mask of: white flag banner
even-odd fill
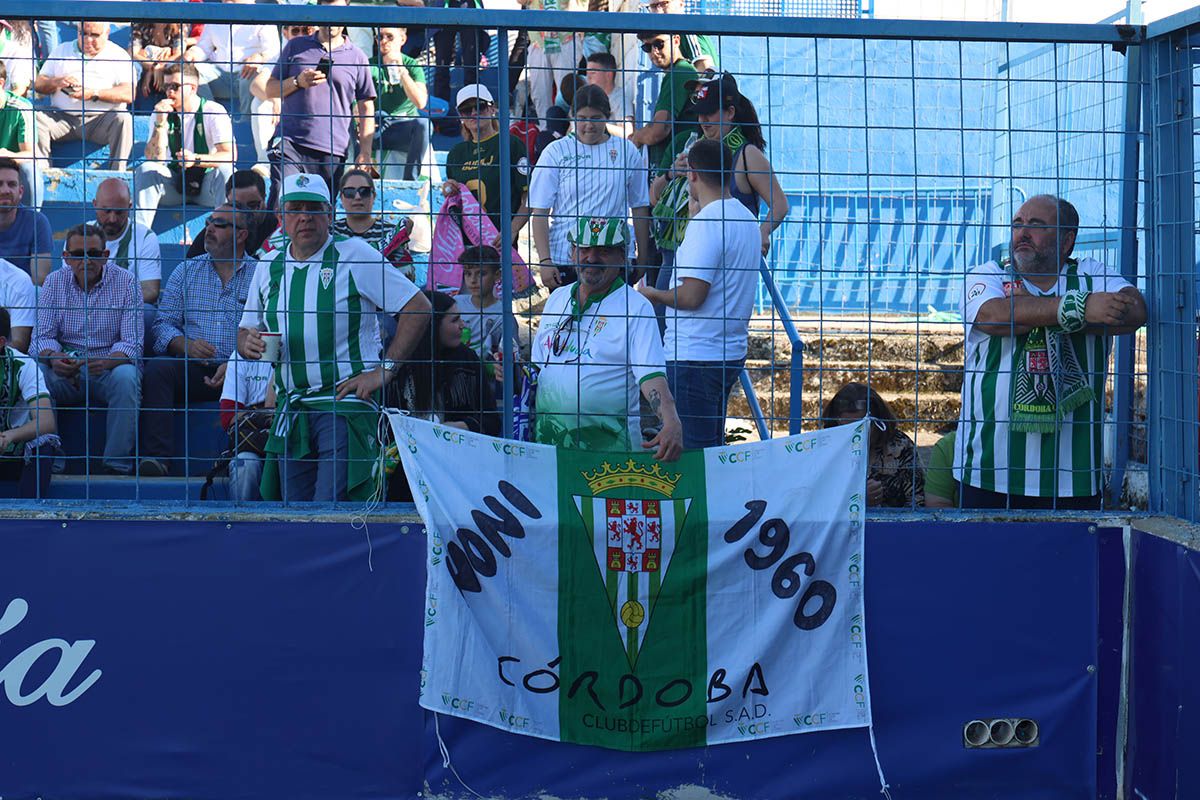
[[[581,451],[496,439],[392,413],[390,419],[416,503],[428,530],[428,583],[421,706],[518,733],[625,750],[682,748],[797,733],[871,725],[863,603],[866,421],[781,439],[685,453],[677,463],[661,464],[646,455]]]

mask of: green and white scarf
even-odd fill
[[[1063,294],[1058,311],[1058,326],[1036,328],[1016,340],[1019,351],[1012,388],[1010,419],[1013,431],[1025,433],[1054,433],[1065,418],[1079,407],[1095,400],[1095,394],[1081,365],[1072,335],[1086,327],[1085,309],[1089,291],[1082,289],[1072,289]],[[1009,270],[1015,284],[1020,281],[1007,259],[1002,265]],[[1075,266],[1074,260],[1068,260],[1068,265]]]
[[[660,249],[676,250],[683,240],[689,219],[689,192],[686,176],[681,175],[669,180],[652,211],[653,224],[652,233],[655,241]],[[736,155],[748,142],[739,126],[734,126],[722,140],[734,158],[736,164]],[[689,139],[684,151],[691,147],[701,137],[694,133]],[[731,173],[735,170],[735,164],[730,164],[727,169]]]

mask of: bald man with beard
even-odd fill
[[[144,302],[148,304],[157,303],[160,291],[162,270],[161,265],[161,248],[157,236],[147,227],[138,223],[131,217],[132,201],[129,185],[123,179],[109,178],[100,183],[93,201],[96,217],[90,224],[98,226],[104,234],[111,261],[117,265],[132,272],[140,284]]]

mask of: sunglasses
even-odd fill
[[[487,109],[490,106],[485,102],[476,103],[475,101],[469,101],[460,106],[459,109],[460,115],[467,116],[475,115],[482,111]]]
[[[97,260],[108,256],[107,250],[99,249],[101,250],[67,251],[63,251],[63,257],[75,260]]]
[[[349,199],[358,198],[366,198],[372,196],[375,192],[369,187],[345,187],[340,190],[341,197]]]
[[[226,220],[216,220],[209,218],[206,222],[206,227],[222,230],[230,228],[234,226],[234,223]]]
[[[641,48],[643,52],[648,53],[665,50],[668,44],[667,40],[660,39],[650,42],[646,42],[642,44]]]

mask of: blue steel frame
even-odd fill
[[[1197,403],[1195,173],[1193,86],[1194,48],[1200,47],[1200,30],[1176,27],[1153,39],[1148,46],[1149,76],[1146,97],[1146,118],[1151,146],[1146,149],[1145,169],[1147,180],[1146,226],[1150,232],[1147,258],[1150,294],[1148,417],[1151,510],[1195,521],[1198,513],[1197,483],[1200,455],[1197,451]],[[1200,19],[1200,9],[1183,15],[1185,26]]]
[[[1155,146],[1146,148],[1147,227],[1153,229],[1147,264],[1194,265],[1195,246],[1190,237],[1174,237],[1150,224],[1153,211],[1177,231],[1192,224],[1191,118],[1166,122],[1176,103],[1190,104],[1190,83],[1176,80],[1181,73],[1190,76],[1190,36],[1180,28],[1200,21],[1200,7],[1149,26],[1129,25],[855,19],[793,18],[782,25],[776,17],[651,15],[624,13],[544,12],[367,6],[250,5],[170,2],[154,5],[154,19],[163,21],[343,24],[354,26],[403,25],[467,25],[497,29],[497,40],[506,42],[509,29],[530,28],[535,13],[538,30],[557,30],[691,32],[716,35],[843,39],[990,41],[1110,45],[1128,54],[1122,169],[1121,265],[1128,272],[1136,267],[1137,166],[1142,49],[1149,29],[1152,83],[1146,95],[1148,135]],[[1162,491],[1172,472],[1195,485],[1198,458],[1194,446],[1181,456],[1155,443],[1196,439],[1195,353],[1167,337],[1166,319],[1194,319],[1195,300],[1191,291],[1166,291],[1155,282],[1153,335],[1166,341],[1151,349],[1150,391],[1156,405],[1150,421],[1153,509],[1196,519],[1196,491],[1184,502],[1170,503]],[[145,4],[126,1],[69,4],[56,0],[7,0],[4,13],[7,18],[145,19]],[[803,348],[767,268],[763,276],[793,346],[790,431],[800,430]],[[1116,409],[1131,409],[1133,360],[1132,343],[1121,343],[1117,355]],[[512,304],[510,251],[505,248],[502,290],[506,308]],[[1122,476],[1128,454],[1128,435],[1119,435],[1114,478]],[[511,238],[509,198],[502,192],[502,237]],[[512,354],[505,353],[502,376],[507,390],[514,385]],[[499,86],[508,86],[508,59],[498,58]],[[1170,385],[1173,375],[1191,377],[1190,390]],[[499,119],[502,131],[510,124],[507,104],[500,102]],[[512,407],[505,404],[504,429],[511,432]],[[507,174],[509,152],[501,147],[501,174]],[[505,337],[515,333],[511,316],[505,316]],[[1168,298],[1183,296],[1179,308],[1166,308]],[[757,406],[751,391],[746,391],[752,407]],[[761,429],[764,422],[760,411],[755,415]],[[750,390],[748,375],[743,375],[743,386]]]

